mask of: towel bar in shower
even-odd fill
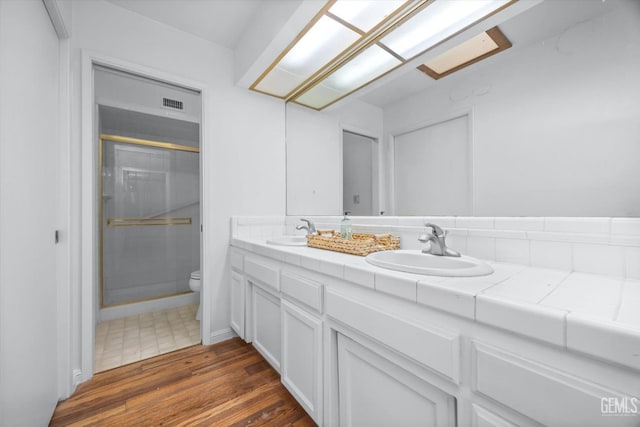
[[[157,218],[113,218],[107,219],[107,227],[120,227],[143,226],[158,226],[181,225],[192,225],[192,217],[161,217]]]

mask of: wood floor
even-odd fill
[[[268,425],[273,426],[315,426],[313,422],[280,382],[279,375],[252,346],[237,338],[210,346],[194,346],[96,374],[93,379],[79,386],[70,398],[58,404],[51,421],[50,426],[88,425],[107,426],[244,426]]]

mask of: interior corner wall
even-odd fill
[[[42,1],[1,1],[0,6],[0,426],[47,425],[54,410],[58,396],[57,358],[59,309],[57,304],[56,269],[55,261],[62,245],[56,246],[53,238],[57,223],[56,195],[59,167],[57,163],[58,138],[59,74],[58,40]]]
[[[318,111],[292,103],[287,104],[286,127],[287,173],[286,177],[287,205],[287,215],[342,215],[342,189],[341,150],[342,128],[379,139],[382,134],[382,109],[358,100],[354,100],[347,103],[344,107],[330,108],[325,111]]]
[[[497,55],[494,61],[481,62],[441,80],[432,88],[385,108],[384,113],[385,143],[393,133],[401,133],[462,111],[472,111],[474,155],[475,216],[640,216],[640,168],[636,167],[640,154],[640,104],[637,99],[640,89],[640,25],[640,7],[637,2],[620,2],[619,6],[607,14],[579,24],[550,39]]]
[[[204,99],[203,117],[205,121],[203,140],[204,146],[202,163],[209,179],[204,184],[205,197],[213,201],[204,221],[203,240],[213,243],[208,247],[208,284],[212,300],[211,329],[213,335],[229,332],[229,285],[227,256],[230,232],[230,216],[235,215],[285,215],[285,185],[284,104],[280,100],[250,92],[234,86],[233,63],[233,51],[154,21],[105,1],[73,2],[72,69],[72,151],[80,153],[82,149],[81,73],[82,51],[88,51],[205,84],[207,95]],[[92,201],[82,200],[82,163],[80,154],[76,154],[72,160],[71,174],[73,186],[71,192],[75,235],[73,296],[78,306],[81,293],[79,258],[81,254],[81,206]],[[74,369],[80,369],[81,363],[78,353],[73,362]],[[80,325],[75,321],[74,338],[80,337]],[[205,343],[212,337],[204,337]]]

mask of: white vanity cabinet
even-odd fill
[[[283,272],[281,278],[282,299],[281,303],[282,327],[282,349],[281,372],[282,381],[285,386],[318,424],[322,425],[323,364],[322,329],[323,322],[321,317],[323,288],[322,284],[288,272]]]
[[[281,346],[281,329],[280,306],[280,299],[271,292],[256,283],[250,282],[250,287],[252,290],[252,305],[251,309],[252,325],[252,341],[254,346],[277,371],[280,372]]]
[[[478,404],[474,403],[471,407],[471,427],[517,427],[519,424],[515,424],[501,416],[485,408]]]
[[[254,346],[276,370],[280,373],[281,345],[281,325],[279,283],[279,264],[264,259],[246,255],[244,262],[244,267],[249,295],[245,302],[248,309],[247,317],[249,325],[246,329],[246,342],[252,342]]]
[[[342,334],[338,333],[337,338],[338,360],[339,418],[340,426],[425,426],[452,427],[456,425],[455,398],[449,395],[385,358],[379,353],[372,350]]]
[[[636,369],[610,363],[526,336],[508,333],[501,329],[426,306],[406,298],[390,295],[376,286],[374,274],[361,274],[357,284],[330,272],[341,271],[306,259],[308,268],[248,251],[234,255],[232,250],[231,295],[231,326],[245,341],[250,342],[281,375],[282,383],[319,426],[407,426],[538,427],[542,425],[599,425],[638,426],[640,415],[608,416],[604,404],[630,403],[630,411],[640,404],[640,375]]]
[[[231,250],[231,273],[230,277],[231,281],[230,292],[230,326],[235,332],[239,336],[244,339],[246,338],[245,329],[245,310],[246,288],[246,283],[244,275],[244,269],[243,264],[244,258],[242,254],[235,250]]]
[[[295,305],[283,299],[281,303],[282,313],[282,346],[281,379],[284,385],[317,423],[321,425],[322,409],[322,321],[318,318],[299,308]]]
[[[230,301],[230,326],[241,338],[245,339],[245,283],[244,276],[236,271],[231,271],[231,278]]]

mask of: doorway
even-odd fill
[[[95,67],[95,97],[97,124],[97,184],[98,272],[94,355],[94,372],[99,372],[199,343],[201,339],[200,317],[196,316],[200,301],[201,226],[200,93],[118,70]]]
[[[374,207],[375,157],[376,139],[346,130],[343,130],[342,142],[343,176],[343,211],[349,211],[352,215],[365,216],[371,216],[376,214]]]

